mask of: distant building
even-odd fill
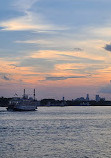
[[[100,98],[100,101],[105,101],[105,98]]]
[[[89,101],[89,94],[87,94],[86,99],[86,101]]]
[[[65,100],[64,96],[62,99],[63,103]]]
[[[74,99],[77,101],[85,101],[84,97],[79,97],[81,98]]]
[[[99,94],[98,96],[97,94],[95,98],[96,102],[99,102],[100,100]]]
[[[102,101],[105,101],[105,98],[102,98],[98,95],[97,94],[95,98],[96,102]]]

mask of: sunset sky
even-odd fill
[[[78,97],[86,97],[87,92],[91,98],[94,98],[96,94],[100,94],[100,96],[111,100],[111,29],[111,0],[17,0],[0,0],[0,96],[9,97],[13,96],[16,93],[21,96],[24,88],[29,95],[33,94],[33,89],[36,88],[36,95],[37,99],[48,98],[62,99],[63,95],[66,99],[74,99]]]

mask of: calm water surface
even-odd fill
[[[0,158],[111,158],[111,107],[38,107],[38,111],[32,112],[9,112],[4,108],[0,108]]]

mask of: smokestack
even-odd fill
[[[25,88],[24,91],[23,98],[25,98]]]
[[[34,90],[34,101],[35,99],[35,88]]]

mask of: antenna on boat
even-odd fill
[[[34,90],[34,101],[35,99],[35,88]]]

